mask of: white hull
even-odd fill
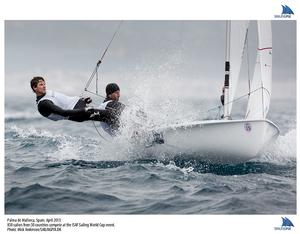
[[[213,162],[243,162],[251,159],[257,156],[260,151],[271,141],[275,139],[279,134],[279,129],[275,124],[268,120],[209,120],[207,121],[198,121],[183,125],[174,125],[157,131],[160,135],[158,140],[150,142],[147,148],[147,153],[153,155],[161,154],[170,155],[192,155],[200,159],[207,160]],[[163,143],[158,141],[163,139]]]

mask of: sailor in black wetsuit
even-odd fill
[[[46,91],[45,81],[43,77],[34,77],[31,81],[31,87],[37,98],[36,100],[39,113],[43,116],[51,120],[56,121],[66,119],[74,121],[79,122],[90,120],[100,121],[104,121],[110,118],[110,113],[105,110],[96,110],[91,107],[86,106],[93,101],[89,98],[71,97],[58,92],[50,91],[51,90]],[[98,115],[93,115],[96,111]]]
[[[221,94],[220,99],[222,106],[224,106],[224,94],[225,88],[223,85],[222,90],[222,96]]]
[[[224,96],[225,88],[223,85],[222,90],[222,95],[220,96],[220,100],[223,107],[224,107]],[[224,118],[224,114],[223,114],[220,116],[222,120]]]
[[[105,121],[101,122],[101,126],[105,131],[111,135],[115,135],[116,131],[119,129],[120,125],[120,116],[125,107],[125,105],[120,102],[119,103],[120,94],[120,90],[119,86],[115,83],[109,83],[106,87],[106,98],[103,102],[98,108],[101,110],[105,110],[109,112],[109,115],[104,117]]]

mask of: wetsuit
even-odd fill
[[[125,107],[125,105],[117,101],[111,100],[107,98],[103,101],[103,102],[99,107],[100,110],[109,112],[109,115],[106,115],[103,122],[101,122],[101,127],[107,132],[111,135],[114,135],[117,130],[119,129],[120,125],[120,116]]]
[[[224,106],[224,95],[223,93],[220,97],[221,104]]]
[[[101,121],[105,121],[110,115],[109,111],[101,110],[93,110],[98,112],[100,115],[91,116],[92,113],[90,111],[86,111],[86,104],[83,98],[75,97],[70,97],[60,93],[48,90],[47,93],[41,96],[38,96],[36,101],[38,110],[41,115],[51,120],[56,121],[66,119],[74,121],[79,122],[90,120]]]

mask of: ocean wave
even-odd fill
[[[94,159],[97,152],[99,148],[99,143],[97,140],[88,138],[81,136],[75,136],[64,134],[55,134],[49,131],[45,130],[38,129],[33,127],[25,128],[14,125],[6,128],[5,138],[11,142],[18,142],[19,149],[21,148],[25,151],[27,147],[29,153],[39,155],[48,159],[52,159],[52,161],[58,161],[70,159],[90,158]],[[40,149],[43,149],[43,154],[41,155]]]
[[[14,172],[14,173],[23,175],[26,174],[31,174],[39,171],[45,169],[43,168],[39,168],[39,169],[26,166],[21,166],[23,167],[17,168]]]
[[[255,159],[256,161],[265,162],[271,162],[275,164],[283,164],[292,163],[296,161],[297,149],[297,133],[296,129],[290,129],[285,135],[281,135],[272,143],[265,148],[262,153],[260,157]]]
[[[12,188],[5,193],[5,214],[16,214],[31,213],[35,214],[46,213],[82,213],[95,207],[100,207],[104,208],[106,212],[109,211],[110,207],[117,204],[123,203],[123,200],[115,196],[103,193],[89,193],[74,191],[69,189],[53,188],[41,185],[37,183],[24,187],[16,187]],[[79,206],[76,204],[80,204]]]
[[[21,121],[28,120],[32,120],[41,119],[41,116],[39,114],[31,112],[17,111],[13,111],[15,112],[5,112],[5,122]]]
[[[13,137],[26,139],[27,138],[43,138],[56,139],[65,136],[60,135],[56,135],[48,131],[44,130],[37,129],[33,127],[23,128],[19,127],[15,125],[12,125],[6,129],[6,133],[11,134]]]
[[[186,191],[181,187],[177,185],[173,185],[169,190],[173,193],[179,194],[177,193],[181,194],[184,194]]]
[[[264,173],[274,175],[280,175],[288,177],[294,175],[294,170],[296,170],[296,162],[289,163],[284,165],[280,164],[273,163],[267,162],[249,162],[232,164],[210,163],[198,159],[183,157],[175,157],[174,160],[168,161],[161,161],[157,165],[165,167],[166,169],[178,171],[182,173],[185,179],[193,178],[194,173],[205,174],[209,173],[218,175],[227,176],[237,175],[254,174],[259,174]],[[292,172],[289,174],[285,173],[288,171]]]
[[[221,193],[221,194],[229,192],[232,192],[233,191],[229,186],[225,185],[223,186],[212,186],[201,188],[198,192],[197,190],[194,194],[193,192],[194,197],[195,195],[199,196],[197,195],[206,196],[210,196],[212,194]]]
[[[92,161],[78,160],[73,159],[69,160],[66,160],[62,162],[52,163],[47,164],[46,166],[49,168],[53,168],[65,166],[72,165],[79,168],[91,168],[89,169],[97,168],[101,169],[112,168],[118,167],[123,165],[127,162],[125,161]]]
[[[109,142],[104,142],[98,138],[92,138],[80,136],[73,136],[69,134],[55,134],[46,130],[42,130],[32,127],[19,127],[15,125],[6,127],[5,136],[6,140],[10,138],[21,142],[21,147],[31,149],[34,153],[34,149],[42,145],[47,153],[47,157],[51,157],[55,161],[71,160],[71,159],[91,161],[130,161],[139,160],[150,157],[159,160],[170,159],[169,161],[179,157],[186,157],[188,159],[196,158],[197,155],[160,155],[146,155],[145,148],[132,144],[126,139],[117,137]],[[260,156],[252,160],[253,161],[274,163],[275,164],[282,164],[293,163],[296,159],[296,129],[292,129],[284,135],[278,137],[275,142],[264,149]],[[187,174],[194,169],[192,167],[183,172]],[[52,147],[52,153],[46,150],[50,147]]]
[[[181,158],[178,157],[173,160],[157,160],[157,159],[126,161],[93,161],[77,160],[73,159],[60,162],[46,164],[46,167],[50,168],[63,167],[71,165],[80,169],[109,169],[124,166],[130,170],[136,172],[140,171],[145,172],[149,171],[153,167],[159,168],[171,173],[175,177],[176,175],[183,180],[193,179],[195,174],[205,174],[209,173],[217,175],[227,176],[253,174],[260,174],[264,173],[272,175],[280,175],[286,177],[293,177],[296,169],[296,162],[283,165],[266,162],[249,162],[234,164],[227,164],[209,163],[202,160]],[[158,180],[161,179],[154,174],[150,174],[147,180]],[[290,174],[286,172],[290,170]]]
[[[83,168],[104,168],[117,167],[127,162],[132,166],[134,162],[141,166],[144,163],[156,163],[161,162],[169,170],[179,171],[187,178],[192,175],[192,172],[221,174],[225,175],[270,172],[269,167],[275,167],[277,165],[294,167],[296,159],[296,129],[291,130],[283,136],[279,136],[275,143],[266,148],[260,157],[254,159],[246,163],[234,164],[214,164],[197,159],[197,155],[186,155],[182,154],[169,157],[162,157],[159,155],[149,157],[143,153],[144,151],[140,149],[133,150],[127,142],[117,141],[107,142],[102,142],[98,139],[60,134],[55,134],[46,130],[42,130],[31,127],[29,128],[22,128],[15,125],[6,128],[6,139],[11,138],[19,141],[19,148],[30,150],[31,154],[39,154],[41,146],[45,151],[44,155],[45,159],[51,159],[52,164],[47,165],[50,167],[60,166],[70,164]]]

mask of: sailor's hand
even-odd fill
[[[100,115],[99,112],[95,111],[94,113],[90,115],[90,118],[95,118],[95,117]]]
[[[90,104],[92,101],[92,99],[90,97],[86,97],[85,99],[84,97],[84,101],[86,104]]]
[[[86,107],[85,110],[85,112],[91,115],[94,114],[95,110],[93,107]]]

